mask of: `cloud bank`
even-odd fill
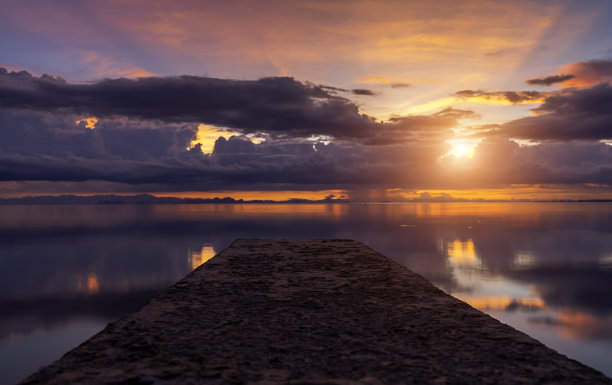
[[[0,183],[88,183],[95,188],[105,183],[123,186],[134,191],[299,190],[342,189],[346,190],[398,188],[413,189],[485,188],[516,184],[585,184],[612,185],[612,147],[598,141],[612,139],[612,115],[608,107],[612,101],[612,87],[606,84],[554,93],[459,91],[457,96],[502,98],[511,104],[542,97],[543,103],[534,110],[537,115],[507,122],[490,129],[473,131],[476,138],[484,139],[477,145],[474,159],[459,162],[447,154],[452,148],[446,141],[457,137],[455,131],[464,119],[477,117],[472,111],[449,108],[427,115],[396,115],[383,122],[361,113],[356,103],[338,94],[347,90],[298,81],[287,77],[240,80],[187,76],[132,79],[108,79],[86,84],[71,84],[60,78],[46,75],[37,77],[24,72],[0,71]],[[203,154],[198,145],[192,145],[201,124],[232,130],[234,136],[217,139],[211,154]],[[526,139],[540,142],[537,146],[521,147],[510,139]],[[98,120],[92,127],[85,118],[95,116]],[[251,141],[253,134],[266,141],[255,143]]]
[[[0,73],[0,108],[94,115],[98,117],[128,117],[141,120],[154,120],[170,123],[204,123],[233,129],[245,134],[267,133],[275,137],[307,138],[318,135],[325,135],[340,139],[356,140],[368,144],[396,143],[413,138],[412,132],[426,130],[430,127],[451,129],[457,122],[452,114],[441,114],[396,120],[388,124],[377,122],[374,118],[360,113],[357,105],[348,99],[338,96],[335,88],[300,82],[288,77],[274,77],[255,80],[234,80],[191,76],[107,79],[92,84],[70,84],[62,79],[46,75],[35,77],[26,72],[9,72],[5,70]],[[359,95],[375,95],[371,90],[357,89],[352,92]]]

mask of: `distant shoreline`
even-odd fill
[[[0,205],[130,205],[175,204],[395,204],[418,203],[524,203],[528,202],[541,203],[551,202],[556,203],[578,203],[582,202],[597,203],[611,203],[612,199],[567,200],[533,200],[523,199],[501,200],[472,199],[458,198],[442,198],[434,197],[427,199],[414,199],[402,201],[352,201],[345,198],[313,200],[298,198],[293,198],[286,200],[250,200],[236,199],[231,197],[197,198],[157,197],[149,194],[131,195],[94,195],[88,196],[70,195],[48,196],[33,196],[10,198],[0,198]]]

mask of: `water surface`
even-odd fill
[[[612,203],[416,203],[412,204],[246,205],[39,206],[0,206],[0,371],[6,384],[14,383],[42,365],[48,364],[117,318],[136,310],[156,294],[241,237],[274,238],[351,238],[364,243],[422,275],[444,290],[530,335],[568,356],[612,375]]]

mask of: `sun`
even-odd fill
[[[448,141],[452,148],[448,153],[443,156],[445,157],[453,155],[452,156],[457,159],[473,159],[475,152],[475,148],[478,142],[454,141]]]

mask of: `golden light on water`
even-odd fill
[[[91,295],[96,294],[100,291],[100,286],[97,274],[94,272],[89,272],[86,277],[79,275],[77,279],[77,290],[85,293]]]
[[[472,239],[468,239],[467,241],[462,241],[457,239],[451,242],[447,242],[446,247],[446,251],[448,256],[451,263],[455,265],[468,266],[476,266],[480,264],[480,261],[476,254],[474,246]]]
[[[99,282],[96,274],[94,273],[89,273],[87,279],[87,285],[88,293],[91,294],[97,294],[99,291]]]
[[[216,251],[212,246],[208,245],[204,245],[200,250],[190,250],[189,257],[191,266],[194,269],[198,267],[216,255]]]
[[[539,298],[523,298],[501,297],[466,297],[468,298],[460,298],[473,307],[482,310],[494,310],[503,311],[513,307],[525,309],[541,309],[545,307],[544,302]]]

